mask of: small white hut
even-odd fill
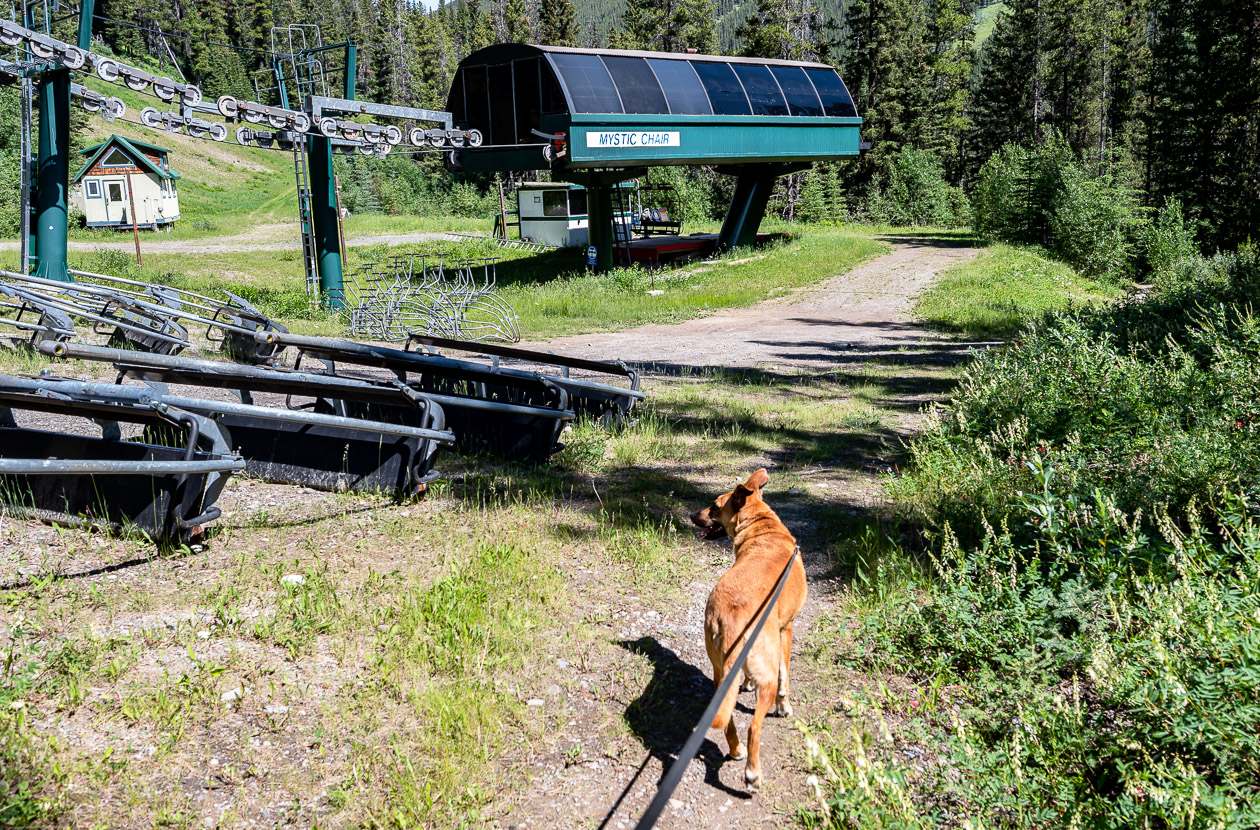
[[[135,139],[112,134],[108,139],[81,151],[88,160],[73,178],[74,196],[86,219],[86,226],[130,229],[133,223],[139,227],[153,229],[172,224],[180,215],[177,186],[180,174],[169,167],[169,149]]]

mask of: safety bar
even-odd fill
[[[151,293],[78,282],[69,284],[26,275],[20,275],[9,272],[0,272],[3,276],[72,293],[85,293],[111,300],[131,303],[159,316],[182,319],[208,326],[233,331],[246,336],[253,336],[257,329],[246,328],[226,321],[208,318],[186,311],[182,308],[156,302],[157,298]],[[73,271],[77,275],[101,279],[115,279],[104,275]],[[219,313],[217,309],[196,303],[203,310]],[[169,289],[176,293],[180,289]]]
[[[68,296],[49,294],[11,283],[6,286],[9,295],[26,303],[38,311],[48,308],[95,323],[113,326],[117,329],[164,342],[182,349],[190,345],[186,337],[177,337],[147,326],[140,326],[122,319],[86,309]],[[110,297],[97,291],[82,291],[76,283],[53,282],[0,270],[0,276],[40,284],[51,283],[62,292],[72,294],[77,290],[81,293],[90,294],[115,302],[125,299],[117,296]],[[125,298],[129,303],[132,298]]]
[[[456,437],[448,430],[439,430],[297,410],[282,409],[233,402],[208,400],[169,394],[145,387],[85,382],[67,378],[45,377],[38,380],[0,377],[0,392],[19,391],[40,394],[65,392],[75,397],[145,406],[172,407],[213,417],[217,415],[234,415],[315,426],[326,426],[352,431],[453,443]]]
[[[572,368],[627,377],[631,380],[632,389],[638,390],[639,378],[638,372],[621,361],[598,361],[515,347],[461,340],[416,333],[411,333],[408,341],[431,347],[452,349],[460,351],[534,362],[543,365],[553,365],[567,369]]]
[[[72,343],[45,341],[39,342],[37,349],[48,356],[110,362],[123,371],[144,373],[148,371],[187,378],[193,385],[211,383],[228,388],[246,387],[254,390],[303,395],[349,396],[397,405],[403,401],[432,401],[446,408],[464,408],[492,412],[569,420],[575,417],[571,410],[553,409],[416,391],[396,381],[380,382],[304,372],[282,368],[267,368]]]
[[[584,380],[568,379],[521,369],[489,365],[473,361],[455,359],[440,355],[373,345],[344,339],[316,337],[277,332],[259,332],[254,335],[258,343],[282,347],[290,346],[308,354],[333,360],[394,370],[480,376],[500,381],[506,379],[534,383],[553,383],[571,391],[595,391],[611,394],[627,395],[641,400],[645,395],[637,390]]]
[[[125,461],[82,459],[8,459],[0,459],[0,474],[13,475],[182,475],[208,473],[237,472],[245,469],[246,463],[243,459],[231,458],[204,460],[157,461]]]

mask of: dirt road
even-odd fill
[[[674,325],[649,325],[616,332],[570,336],[553,340],[545,345],[560,352],[596,358],[615,357],[669,374],[668,367],[765,367],[827,370],[854,360],[863,353],[948,348],[957,342],[914,325],[910,312],[913,298],[931,283],[941,270],[976,256],[976,249],[945,241],[890,237],[894,250],[814,288],[783,299],[726,311]]]
[[[939,370],[962,361],[973,346],[922,328],[912,320],[912,301],[943,269],[974,257],[976,249],[933,240],[890,239],[894,250],[820,286],[780,300],[673,325],[652,325],[611,333],[565,337],[544,345],[566,353],[595,357],[619,357],[643,366],[649,388],[655,378],[745,371],[749,379],[850,370],[877,364],[907,367],[889,383],[882,431],[903,438],[916,428],[921,406],[949,389]],[[589,614],[604,637],[621,648],[574,659],[606,664],[586,667],[583,677],[603,686],[602,695],[583,698],[561,728],[510,768],[529,783],[503,798],[498,825],[515,828],[623,828],[633,826],[712,691],[703,643],[703,609],[709,588],[729,563],[729,549],[714,543],[705,572],[682,591],[683,600],[658,612],[636,597],[589,596]],[[768,498],[801,540],[811,582],[811,598],[798,623],[793,685],[797,716],[809,722],[835,709],[845,691],[824,680],[806,655],[816,648],[813,623],[831,608],[836,588],[818,531],[824,511],[870,508],[881,500],[878,474],[900,452],[894,443],[855,440],[851,452],[864,458],[822,461],[805,494],[769,487]],[[742,783],[743,764],[724,760],[725,740],[713,730],[658,826],[681,828],[757,828],[789,825],[795,809],[811,800],[801,738],[791,721],[772,719],[763,733],[763,763],[770,772],[763,792],[750,798]],[[751,694],[743,694],[736,717],[742,734],[749,719]],[[646,656],[652,665],[651,679],[644,688],[633,662]],[[593,757],[573,758],[573,747],[600,747]],[[714,494],[730,482],[694,481]]]

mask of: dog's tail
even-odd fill
[[[731,685],[722,701],[711,725],[712,729],[725,730],[731,719],[737,701],[740,685],[737,678]],[[742,650],[743,638],[731,649],[726,661],[722,677],[726,677],[734,667],[739,651]]]

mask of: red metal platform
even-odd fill
[[[631,264],[637,263],[654,266],[660,265],[663,261],[686,256],[700,256],[708,254],[716,249],[718,234],[704,233],[685,236],[659,236],[632,240],[628,245]]]

